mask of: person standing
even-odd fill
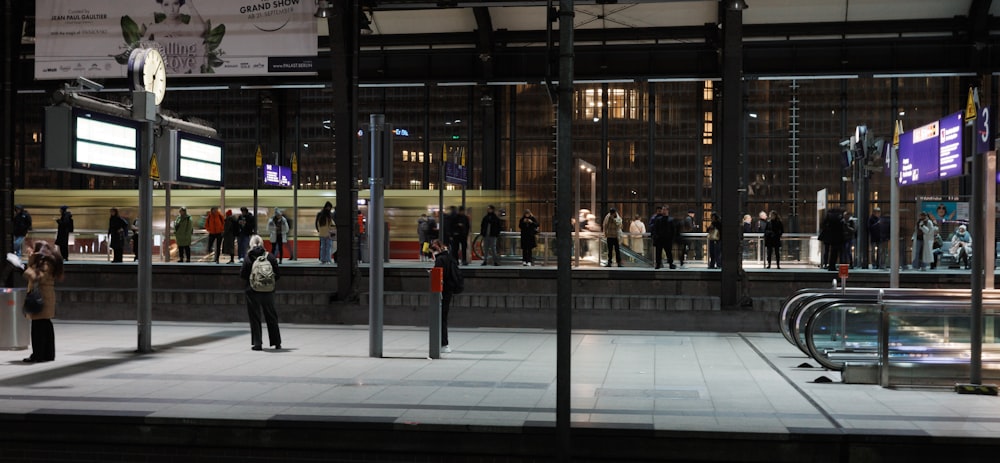
[[[272,252],[277,258],[279,263],[282,263],[284,243],[287,242],[287,236],[289,229],[287,222],[279,209],[275,209],[275,213],[268,221],[267,225]]]
[[[131,225],[129,227],[129,231],[131,231],[131,239],[130,237],[131,248],[134,256],[133,261],[138,261],[139,255],[139,239],[140,235],[139,231],[140,224],[138,216],[137,218],[133,220]],[[129,222],[125,219],[127,224]]]
[[[827,270],[832,271],[836,271],[839,260],[840,251],[843,246],[843,230],[842,211],[838,209],[833,209],[828,211],[821,225],[821,230],[818,238],[824,245],[824,251],[822,263],[826,265]]]
[[[453,258],[463,265],[468,265],[467,248],[468,235],[471,228],[470,220],[466,212],[465,206],[460,206],[451,230],[451,243],[449,248]]]
[[[881,210],[879,207],[875,207],[867,222],[867,229],[870,243],[872,260],[872,268],[877,269],[881,268],[882,263],[881,258],[882,250],[879,248],[882,246],[881,231],[879,224],[881,214]]]
[[[69,245],[69,236],[74,230],[74,224],[72,214],[68,209],[68,206],[64,205],[60,207],[60,217],[56,219],[57,225],[57,233],[55,242],[64,261],[68,261],[70,252]]]
[[[606,240],[608,249],[608,257],[606,266],[611,267],[613,261],[617,263],[618,267],[622,267],[622,259],[619,239],[621,234],[621,228],[622,220],[615,207],[611,208],[609,212],[603,220],[602,225]]]
[[[920,212],[918,221],[912,236],[913,250],[913,256],[912,269],[921,271],[926,270],[927,264],[934,261],[932,245],[934,238],[937,233],[937,228],[932,220],[926,212]]]
[[[450,309],[450,304],[454,294],[462,291],[462,288],[456,287],[455,282],[461,280],[461,274],[459,269],[457,263],[440,240],[435,240],[430,244],[434,260],[434,267],[443,268],[443,282],[441,308],[441,353],[449,353],[452,351],[449,344],[448,329],[448,316]],[[453,274],[459,271],[458,275]]]
[[[487,209],[487,213],[483,218],[481,222],[481,229],[480,233],[483,238],[483,248],[484,256],[482,265],[487,265],[491,258],[494,266],[499,266],[499,259],[497,249],[497,241],[501,233],[502,224],[496,213],[493,205],[489,205]]]
[[[784,231],[782,222],[777,212],[772,210],[769,215],[768,221],[765,226],[764,237],[764,241],[766,249],[767,259],[766,269],[771,269],[772,254],[773,252],[777,269],[780,269],[781,239]]]
[[[320,250],[319,260],[321,264],[330,264],[333,252],[333,245],[336,235],[336,226],[334,221],[333,204],[328,200],[317,215],[315,221],[315,228],[319,236]]]
[[[891,251],[891,247],[889,241],[892,237],[891,230],[891,218],[889,213],[883,213],[878,224],[880,237],[879,252],[879,264],[882,269],[890,268],[893,264],[898,266],[902,263],[898,257],[892,256]]]
[[[22,359],[26,363],[46,362],[55,360],[55,349],[54,328],[51,320],[55,315],[55,281],[62,279],[64,274],[63,259],[58,250],[46,241],[36,241],[23,274],[28,283],[28,292],[37,287],[41,290],[43,304],[40,312],[32,314],[26,314],[26,318],[31,319],[31,344],[33,352],[29,357]]]
[[[716,213],[712,213],[710,225],[708,229],[709,262],[708,269],[721,268],[721,238],[722,224],[720,216]]]
[[[855,264],[853,249],[855,244],[857,233],[857,220],[850,211],[846,211],[843,216],[843,231],[844,235],[843,240],[843,248],[841,252],[841,263],[849,264],[849,268],[854,268]]]
[[[646,228],[639,215],[637,213],[631,222],[629,226],[630,240],[630,246],[638,255],[644,255],[644,236],[646,232]]]
[[[32,220],[30,215],[26,210],[23,205],[14,205],[14,214],[12,228],[14,253],[21,258],[23,244],[27,234],[32,228]]]
[[[232,210],[227,210],[226,212],[225,225],[222,236],[222,241],[221,252],[229,256],[229,264],[234,263],[235,251],[235,241],[239,231],[238,216],[233,215]]]
[[[694,260],[701,261],[703,257],[700,239],[689,235],[682,239],[683,243],[681,250],[682,254],[681,264],[687,259],[687,253],[694,249]],[[696,211],[688,208],[687,213],[683,220],[682,229],[684,234],[697,233],[701,232],[699,222],[696,217]]]
[[[520,237],[522,252],[522,266],[533,266],[533,260],[532,251],[537,245],[536,238],[539,228],[539,223],[530,210],[526,209],[519,223]]]
[[[672,247],[675,240],[675,229],[672,217],[669,214],[669,206],[662,206],[659,213],[654,219],[651,224],[651,231],[655,252],[655,263],[654,268],[659,269],[663,267],[662,262],[663,253],[666,252],[667,262],[671,270],[677,268],[673,262],[673,254]]]
[[[178,262],[185,262],[185,256],[187,262],[191,262],[191,247],[193,231],[194,227],[193,222],[185,207],[179,208],[179,214],[174,223],[175,239],[178,249]]]
[[[430,228],[430,220],[426,213],[422,213],[417,221],[418,242],[420,260],[423,261],[427,260],[431,256],[430,247],[430,242],[428,239]]]
[[[113,252],[112,263],[121,263],[123,260],[123,250],[129,227],[128,222],[120,216],[118,208],[112,207],[110,211],[109,223],[108,227],[109,245]]]
[[[261,312],[267,325],[269,344],[276,349],[281,349],[281,338],[274,301],[274,294],[276,282],[280,277],[278,262],[273,255],[268,253],[263,245],[263,239],[258,235],[253,235],[248,242],[249,249],[243,261],[240,276],[247,284],[245,295],[251,332],[252,350],[258,351],[262,350]]]
[[[241,213],[237,220],[237,245],[238,256],[241,261],[244,259],[249,246],[250,237],[256,234],[256,218],[250,214],[249,209],[245,206],[241,208]]]
[[[225,218],[217,207],[213,206],[206,216],[205,228],[209,236],[207,248],[207,252],[214,254],[214,262],[218,265],[221,252],[222,240],[226,225]]]

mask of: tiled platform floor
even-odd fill
[[[452,329],[452,352],[435,361],[427,358],[427,329],[416,327],[387,327],[384,336],[384,358],[369,358],[367,326],[282,325],[282,350],[252,351],[246,324],[176,323],[155,322],[151,331],[155,353],[136,354],[136,322],[72,322],[56,320],[57,360],[49,363],[27,364],[20,362],[30,351],[0,351],[0,412],[10,421],[50,415],[119,416],[159,422],[177,419],[272,423],[285,421],[379,423],[412,428],[442,426],[500,430],[555,426],[555,332],[546,330]],[[884,389],[877,386],[842,384],[838,374],[796,366],[808,360],[777,333],[645,332],[584,331],[573,333],[572,421],[574,428],[624,429],[639,432],[672,432],[767,436],[776,439],[798,436],[855,435],[921,437],[955,446],[949,438],[973,438],[991,445],[1000,432],[1000,398],[959,394],[943,389]],[[835,381],[831,383],[814,382],[821,375]]]

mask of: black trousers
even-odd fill
[[[33,351],[30,358],[35,361],[51,361],[55,359],[55,348],[54,329],[51,319],[39,319],[31,321],[31,342]]]
[[[533,261],[533,248],[522,248],[522,261],[528,263],[532,263]]]
[[[468,265],[467,252],[467,236],[453,236],[451,239],[450,248],[452,257],[459,260],[457,261],[465,265]]]
[[[673,265],[673,258],[672,243],[654,243],[655,249],[655,268],[662,268],[662,255],[665,250],[667,258],[668,265]]]
[[[184,262],[186,257],[186,261],[190,263],[191,251],[191,246],[179,246],[178,249],[179,262]]]
[[[222,238],[222,234],[220,233],[218,234],[210,234],[208,239],[207,252],[213,252],[214,248],[214,261],[218,264],[221,251]]]
[[[245,294],[251,333],[252,346],[262,346],[261,312],[268,328],[269,345],[274,346],[281,344],[281,339],[274,301],[273,292],[257,292],[250,289],[246,289]]]
[[[453,295],[450,291],[442,291],[441,314],[441,342],[442,346],[449,346],[448,333],[448,316],[451,302]]]
[[[607,266],[611,266],[613,261],[616,261],[619,266],[621,266],[622,259],[621,254],[619,239],[610,237],[606,239],[607,243],[608,251],[608,255]],[[615,255],[618,259],[614,260]]]
[[[70,249],[68,243],[68,236],[63,236],[61,237],[57,236],[55,243],[59,249],[60,253],[64,260],[69,260]]]

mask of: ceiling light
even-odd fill
[[[748,9],[748,5],[746,4],[745,0],[727,0],[726,3],[728,10],[743,10]]]

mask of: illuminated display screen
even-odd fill
[[[932,182],[962,175],[962,128],[963,124],[962,113],[958,112],[947,116],[939,120],[900,135],[899,144],[899,176],[898,181],[900,185],[907,185]]]
[[[184,182],[210,185],[221,186],[223,181],[223,141],[199,136],[183,132],[178,132],[177,149],[177,180]]]
[[[139,136],[139,123],[129,120],[102,114],[76,110],[74,114],[76,140],[73,152],[73,165],[78,168],[100,170],[128,175],[135,175],[137,171]]]
[[[263,181],[265,185],[288,187],[292,186],[292,172],[290,167],[268,164],[264,164],[264,176]]]

